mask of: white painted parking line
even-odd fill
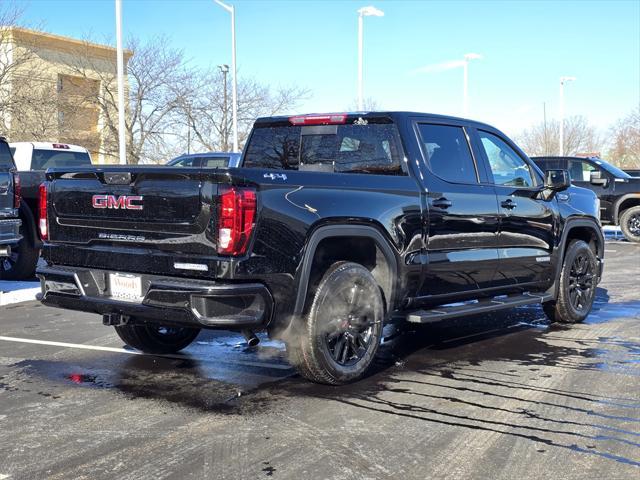
[[[0,341],[22,343],[69,348],[126,354],[135,355],[144,355],[167,358],[185,360],[193,360],[218,363],[264,368],[284,370],[289,370],[293,367],[283,364],[254,362],[250,361],[229,361],[217,358],[210,360],[202,360],[197,358],[174,354],[160,354],[156,355],[143,353],[138,351],[112,347],[95,346],[83,344],[78,344],[14,337],[0,336]]]
[[[616,250],[605,249],[605,251],[604,249],[605,253],[615,253],[618,251]]]
[[[9,478],[9,475],[1,474],[0,475],[0,480],[4,480]]]

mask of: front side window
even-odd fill
[[[494,184],[499,185],[523,187],[533,187],[535,184],[529,165],[505,142],[497,136],[487,132],[482,131],[478,131],[482,146],[485,152],[491,168]]]
[[[591,172],[600,170],[597,167],[586,161],[580,160],[569,160],[569,171],[572,181],[577,182],[589,182],[590,180]]]
[[[474,163],[464,130],[460,127],[443,125],[427,124],[419,124],[419,130],[425,152],[427,163],[431,171],[444,180],[454,183],[478,183],[477,175]]]

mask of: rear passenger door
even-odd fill
[[[427,187],[428,208],[427,251],[428,262],[425,273],[425,279],[420,292],[421,296],[434,298],[463,297],[467,294],[476,295],[478,291],[491,287],[498,260],[497,242],[498,228],[498,212],[495,192],[493,186],[482,183],[485,173],[478,168],[469,144],[469,135],[462,125],[417,122],[416,128],[420,146],[427,169],[427,174],[424,180]]]
[[[478,129],[476,144],[490,182],[494,184],[497,195],[500,221],[498,245],[500,259],[495,281],[496,286],[544,284],[551,279],[552,271],[551,256],[554,239],[554,214],[549,202],[537,197],[542,181],[522,155],[504,138],[497,133]]]

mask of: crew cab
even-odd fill
[[[16,172],[15,167],[8,144],[4,138],[0,136],[0,265],[10,261],[11,256],[13,255],[12,250],[21,239],[19,231],[21,223],[18,214],[18,209],[20,208],[21,198],[20,179]]]
[[[542,171],[504,134],[489,125],[458,118],[410,112],[361,112],[258,118],[245,147],[240,168],[138,167],[113,166],[50,169],[42,189],[40,226],[47,266],[38,270],[42,288],[40,299],[45,305],[100,314],[127,345],[148,353],[176,352],[188,346],[203,328],[242,331],[250,344],[256,344],[256,330],[285,341],[291,363],[309,380],[337,385],[363,377],[380,345],[384,323],[392,321],[423,323],[539,303],[552,321],[575,323],[588,316],[603,267],[604,242],[594,193],[571,185],[565,170]]]
[[[91,165],[91,158],[87,149],[80,146],[61,143],[39,142],[13,142],[9,144],[21,181],[22,201],[19,208],[19,216],[22,223],[20,230],[22,240],[12,248],[12,254],[4,261],[0,263],[0,279],[15,280],[26,280],[34,277],[40,251],[42,245],[38,230],[37,223],[39,204],[39,186],[45,179],[45,169],[53,167],[74,167]]]
[[[555,168],[565,169],[569,171],[573,183],[578,186],[592,190],[600,200],[600,219],[603,224],[620,226],[625,238],[631,242],[640,242],[640,177],[635,177],[600,158],[594,157],[585,158],[581,157],[533,157],[534,162],[542,169]]]

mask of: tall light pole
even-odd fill
[[[560,124],[559,127],[560,131],[559,136],[559,156],[564,156],[564,85],[566,82],[575,81],[577,77],[565,76],[561,76],[560,79],[559,109]]]
[[[223,110],[222,127],[222,131],[223,141],[221,145],[223,151],[228,151],[227,121],[227,75],[229,71],[229,66],[225,64],[217,66],[223,75]]]
[[[220,0],[214,0],[216,3],[230,13],[231,17],[231,32],[232,54],[232,67],[233,73],[232,96],[233,133],[233,152],[239,152],[238,143],[238,130],[237,107],[237,78],[236,55],[235,17],[235,10],[234,6],[225,4]]]
[[[125,121],[125,106],[124,69],[122,35],[122,30],[121,0],[115,0],[116,32],[117,73],[118,107],[118,130],[119,152],[119,164],[123,165],[127,163],[126,150]]]
[[[468,65],[471,60],[480,59],[483,57],[479,54],[473,53],[468,53],[464,55],[463,66],[463,108],[464,116],[468,116],[469,111],[468,90]]]
[[[363,91],[363,16],[375,16],[380,17],[384,16],[384,12],[372,6],[361,7],[357,12],[358,14],[358,110],[361,111],[364,109]]]

